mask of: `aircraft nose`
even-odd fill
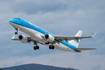
[[[13,22],[13,20],[8,21],[11,22]]]
[[[13,19],[9,21],[9,24],[14,23],[14,20]]]
[[[13,19],[9,21],[9,24],[12,25],[13,23]]]

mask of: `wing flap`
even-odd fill
[[[96,50],[96,48],[75,48],[75,49],[80,51],[83,50]]]
[[[57,39],[66,40],[64,39],[71,40],[77,39],[88,38],[94,38],[92,36],[84,37],[73,37],[61,36],[53,36]]]
[[[20,39],[13,38],[15,39],[10,39],[13,40],[18,41]]]

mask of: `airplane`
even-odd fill
[[[80,39],[89,38],[93,38],[96,34],[96,33],[92,36],[80,36],[82,35],[82,31],[80,29],[78,32],[75,36],[57,36],[41,28],[30,22],[19,17],[18,17],[16,18],[15,18],[9,21],[9,24],[14,27],[16,31],[12,38],[11,39],[11,40],[20,41],[23,43],[28,43],[33,42],[35,46],[34,45],[34,50],[38,50],[39,48],[39,46],[37,44],[39,43],[43,45],[49,46],[49,50],[50,49],[54,50],[55,48],[63,51],[73,52],[77,52],[78,53],[82,51],[83,50],[94,50],[97,48],[78,48],[80,41]],[[15,38],[15,35],[17,35],[19,30],[29,35],[31,37],[28,37],[24,35],[19,35],[18,38]]]

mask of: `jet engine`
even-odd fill
[[[18,38],[22,43],[27,43],[28,41],[27,37],[24,35],[19,35]]]
[[[52,42],[54,41],[54,37],[52,35],[48,34],[46,34],[45,37],[46,41],[51,43]]]

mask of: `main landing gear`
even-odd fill
[[[54,50],[54,46],[52,45],[50,45],[49,48],[50,49]]]
[[[39,49],[39,45],[38,47],[36,42],[34,42],[35,43],[33,44],[37,46],[34,46],[34,50],[38,50]]]
[[[39,46],[34,46],[34,50],[38,50],[39,48]]]

